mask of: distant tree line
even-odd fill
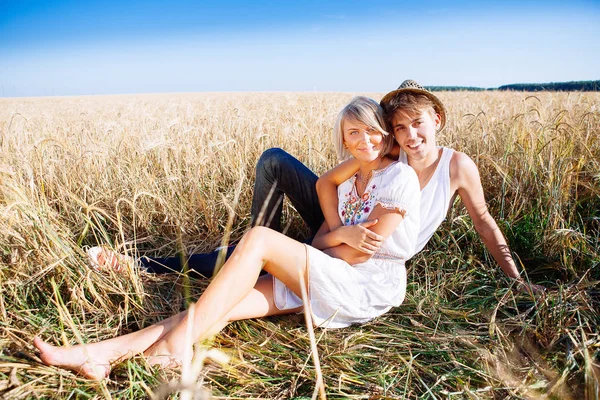
[[[498,87],[498,90],[532,91],[600,91],[600,80],[595,81],[582,81],[560,82],[556,82],[536,84],[517,84],[505,85]]]
[[[426,89],[433,91],[487,91],[499,90],[504,91],[508,90],[519,91],[590,91],[600,91],[600,80],[593,81],[578,81],[562,82],[540,83],[524,83],[504,85],[497,88],[486,88],[467,86],[426,86]]]
[[[430,91],[475,91],[494,90],[492,89],[488,89],[479,87],[465,86],[425,86],[426,89]]]

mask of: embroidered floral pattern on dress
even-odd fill
[[[378,185],[372,184],[367,188],[362,196],[358,196],[355,189],[355,185],[353,184],[350,191],[344,195],[344,199],[340,206],[340,214],[342,217],[344,226],[353,225],[364,222],[374,207],[375,191]]]

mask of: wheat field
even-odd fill
[[[130,254],[160,256],[213,250],[226,234],[238,240],[248,226],[255,163],[264,149],[281,146],[320,175],[337,163],[330,137],[335,115],[354,95],[347,93],[204,93],[83,97],[0,99],[0,398],[136,398],[159,397],[186,398],[178,385],[178,372],[151,369],[140,356],[116,366],[109,380],[97,383],[40,363],[31,343],[35,334],[58,345],[92,342],[136,330],[182,310],[202,292],[207,282],[178,275],[156,276],[133,270],[119,274],[88,269],[83,248],[101,243]],[[532,399],[597,399],[600,395],[600,93],[446,92],[438,94],[448,108],[449,122],[437,142],[469,154],[479,166],[489,208],[507,238],[520,269],[528,279],[548,288],[543,298],[517,292],[486,251],[461,203],[456,201],[445,222],[425,249],[409,263],[406,303],[368,324],[336,330],[315,330],[327,398]],[[207,360],[197,378],[196,398],[311,398],[317,377],[310,356],[310,339],[302,316],[293,315],[231,324],[207,346],[231,357],[226,364]],[[302,239],[308,232],[289,204],[283,212],[288,235]],[[378,101],[382,93],[366,93]]]

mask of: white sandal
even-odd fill
[[[87,249],[86,253],[88,257],[88,261],[91,268],[98,271],[106,270],[107,268],[111,268],[116,272],[122,272],[127,264],[128,265],[141,267],[141,263],[139,260],[127,255],[121,255],[114,252],[101,246],[95,246]],[[104,252],[108,260],[109,257],[111,261],[107,260],[101,265],[98,260],[99,255]]]

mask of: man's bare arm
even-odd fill
[[[484,243],[505,274],[510,277],[516,279],[520,276],[513,259],[511,253],[504,236],[493,217],[489,213],[485,199],[480,177],[478,169],[475,163],[465,154],[460,152],[456,152],[452,160],[455,164],[452,170],[456,172],[457,187],[457,191],[467,210],[474,224],[476,230]]]

